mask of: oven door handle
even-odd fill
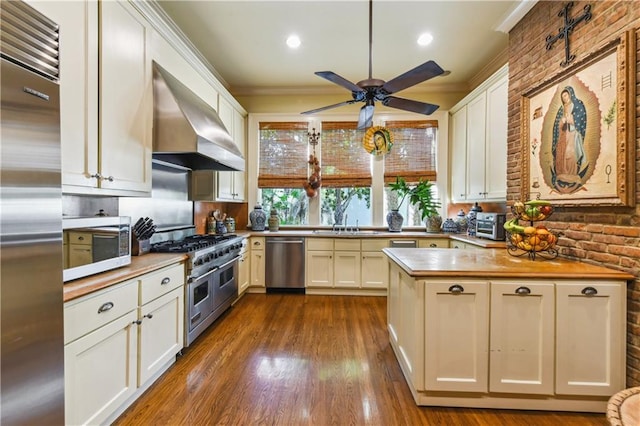
[[[213,269],[202,275],[195,277],[190,278],[190,282],[192,282],[199,281],[215,272],[220,268],[218,267],[214,267]]]
[[[241,257],[242,256],[239,256],[235,257],[231,260],[218,267],[217,269],[222,269],[236,261],[240,259]]]

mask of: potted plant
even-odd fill
[[[442,220],[439,215],[438,210],[441,206],[440,202],[434,197],[433,190],[433,183],[428,180],[423,180],[422,177],[414,187],[410,186],[403,177],[397,177],[395,182],[390,185],[391,190],[398,194],[399,200],[396,209],[392,209],[387,216],[387,221],[389,225],[389,231],[396,232],[400,232],[403,219],[398,210],[401,206],[404,200],[408,198],[410,203],[414,205],[420,213],[421,219],[426,221],[426,228],[427,232],[439,232]],[[397,227],[397,216],[399,216],[400,223]]]

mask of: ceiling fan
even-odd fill
[[[351,91],[353,99],[339,103],[303,112],[300,114],[310,114],[358,102],[365,102],[359,113],[358,129],[362,130],[372,126],[375,101],[380,101],[384,105],[389,107],[427,115],[431,114],[440,107],[436,105],[397,97],[390,95],[437,76],[448,73],[432,60],[426,62],[398,76],[387,82],[383,80],[372,78],[372,0],[369,0],[369,77],[357,83],[353,83],[331,71],[319,71],[315,74]]]

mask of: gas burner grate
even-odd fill
[[[236,235],[195,235],[186,237],[182,240],[170,240],[154,244],[151,248],[151,252],[170,253],[187,253],[192,252],[210,247],[214,247],[217,244],[236,237]]]

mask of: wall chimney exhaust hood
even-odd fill
[[[245,171],[245,160],[215,110],[163,68],[154,62],[153,67],[154,112],[153,135],[153,159],[195,170]]]

